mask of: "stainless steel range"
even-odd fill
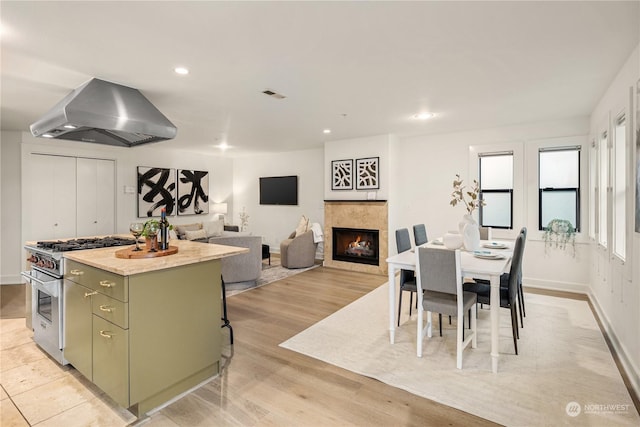
[[[31,270],[25,271],[20,274],[32,285],[32,324],[34,331],[34,341],[57,361],[64,365],[68,363],[64,358],[63,285],[64,263],[63,253],[67,251],[93,249],[105,247],[129,245],[136,244],[134,239],[112,236],[104,237],[48,241],[43,241],[23,247],[29,252],[27,260],[31,265]]]

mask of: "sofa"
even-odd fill
[[[188,240],[205,243],[249,248],[249,252],[224,258],[221,260],[222,274],[225,283],[254,282],[260,277],[262,269],[262,236],[253,236],[244,232],[237,232],[237,227],[223,225],[222,221],[206,221],[208,222],[179,225],[174,227],[178,239]]]

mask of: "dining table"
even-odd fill
[[[500,276],[509,271],[513,252],[513,242],[507,241],[495,241],[481,241],[481,251],[488,251],[501,254],[504,256],[490,259],[484,257],[476,251],[468,251],[462,248],[460,260],[462,276],[466,278],[483,279],[489,281],[491,285],[490,296],[491,301],[500,301]],[[412,249],[387,258],[388,272],[389,312],[389,328],[391,345],[395,343],[395,319],[397,319],[396,296],[397,285],[396,280],[396,273],[400,270],[416,270],[416,252]],[[491,349],[492,369],[493,373],[498,373],[499,353],[499,325],[500,303],[490,304],[491,340]],[[445,249],[440,238],[419,246],[423,247],[433,247]]]

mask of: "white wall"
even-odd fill
[[[22,206],[19,195],[28,192],[37,191],[37,185],[29,180],[29,153],[39,153],[109,159],[116,160],[116,233],[127,233],[130,222],[137,220],[137,194],[124,194],[124,186],[137,187],[137,166],[151,166],[200,170],[210,171],[209,193],[210,203],[226,201],[231,207],[233,203],[232,191],[233,161],[217,156],[163,148],[161,143],[147,145],[130,149],[94,144],[58,140],[45,142],[26,133],[12,132],[2,132],[2,183],[3,187],[2,200],[3,211],[2,220],[3,233],[2,244],[2,283],[21,283],[12,279],[19,278],[19,273],[24,264],[22,247],[25,241],[37,237],[31,235],[29,223],[22,221]],[[182,224],[213,219],[215,214],[203,215],[173,216],[169,219],[172,224]],[[3,191],[6,184],[18,194]]]
[[[244,207],[249,216],[248,225],[248,230],[254,234],[262,236],[264,243],[270,245],[271,252],[279,253],[280,242],[288,237],[295,229],[302,215],[308,217],[311,223],[317,222],[324,228],[323,184],[324,176],[323,165],[324,153],[322,149],[313,149],[275,154],[243,157],[235,159],[233,171],[234,216],[227,218],[228,222],[240,225],[239,214]],[[298,206],[259,205],[259,178],[273,176],[298,175]],[[323,245],[318,245],[318,256],[321,256]]]
[[[1,208],[0,257],[0,284],[17,284],[22,282],[19,274],[22,256],[22,245],[20,237],[21,229],[21,199],[20,176],[21,171],[20,152],[21,133],[17,132],[7,132],[3,131],[0,135],[1,169],[1,181],[0,204]]]
[[[640,125],[632,119],[629,124],[627,140],[630,144],[628,152],[631,161],[626,165],[634,165],[629,171],[627,179],[627,237],[630,241],[627,247],[626,260],[624,264],[611,254],[610,249],[604,249],[593,243],[591,249],[594,262],[590,268],[591,278],[591,297],[616,350],[631,378],[632,385],[640,395],[640,309],[640,237],[640,233],[634,232],[634,224],[633,207],[635,203],[634,185],[636,178],[635,173],[634,145],[640,142],[636,142],[631,131],[633,126],[637,129]],[[591,116],[591,135],[594,137],[610,126],[609,118],[615,118],[621,109],[627,108],[627,118],[633,118],[629,103],[635,101],[630,95],[630,88],[634,88],[640,77],[640,44],[632,53],[594,110]],[[640,110],[640,106],[636,105],[636,110]]]
[[[324,188],[324,198],[328,200],[366,200],[368,193],[374,192],[376,200],[389,200],[390,196],[390,179],[389,150],[390,142],[395,138],[391,135],[379,135],[375,136],[326,142],[324,153],[325,158],[324,163],[324,171],[325,175]],[[332,176],[331,162],[335,160],[345,160],[352,159],[354,163],[354,179],[356,171],[356,159],[371,157],[379,157],[379,178],[380,188],[377,190],[357,190],[355,179],[352,190],[332,190],[331,180]]]
[[[471,163],[471,148],[481,151],[484,145],[487,149],[512,147],[522,158],[518,160],[514,158],[514,173],[524,170],[525,175],[514,181],[514,204],[519,202],[519,206],[514,206],[514,231],[496,231],[496,237],[514,238],[517,231],[525,224],[529,230],[523,269],[526,285],[539,285],[546,284],[559,289],[586,292],[589,281],[589,253],[579,246],[576,258],[563,253],[546,256],[540,234],[537,230],[537,206],[527,202],[529,193],[533,192],[537,195],[537,181],[533,178],[533,187],[527,179],[526,171],[537,170],[536,149],[527,158],[526,149],[528,145],[548,142],[584,140],[588,130],[588,117],[570,120],[438,135],[428,135],[400,138],[398,178],[401,183],[399,196],[393,198],[401,204],[398,208],[398,225],[410,228],[414,224],[425,223],[429,238],[441,236],[449,230],[457,230],[459,221],[466,212],[462,206],[450,207],[452,185],[455,175],[459,173],[467,184],[477,177],[477,165]],[[582,183],[583,194],[586,194],[587,182]],[[583,210],[583,219],[588,213]]]

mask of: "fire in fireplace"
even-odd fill
[[[333,245],[333,260],[375,265],[379,265],[379,231],[367,229],[341,228],[332,227]]]

